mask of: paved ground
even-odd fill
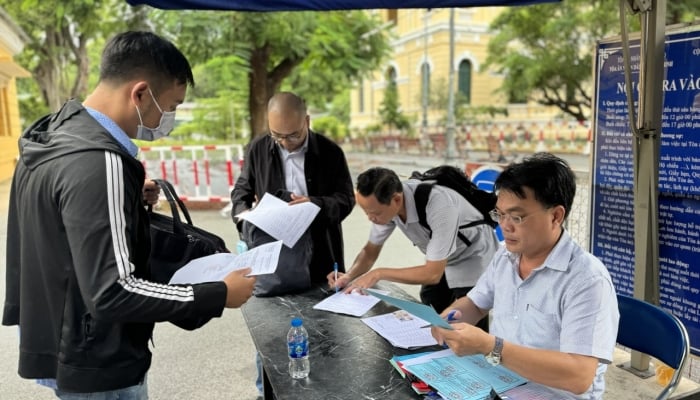
[[[196,399],[217,400],[221,399],[252,400],[257,396],[253,383],[255,373],[253,361],[254,349],[251,339],[239,310],[226,310],[222,318],[216,319],[197,331],[188,332],[166,323],[158,324],[154,336],[154,360],[148,379],[151,399],[160,400],[183,399]],[[0,400],[38,400],[54,398],[51,391],[17,376],[17,332],[15,327],[0,327]],[[608,389],[605,399],[653,399],[660,388],[651,380],[642,381],[614,367],[610,367],[608,374]],[[395,234],[388,242],[377,264],[385,266],[407,266],[422,262],[422,255],[401,234]],[[356,208],[344,223],[346,258],[351,260],[367,238],[368,222],[360,209]],[[235,248],[237,237],[230,219],[222,217],[218,211],[195,211],[192,216],[195,224],[221,235],[226,241],[230,248]],[[0,300],[4,300],[5,280],[4,270],[9,182],[0,182]],[[394,157],[390,161],[399,174],[407,174],[414,169],[423,169],[439,160]],[[388,161],[384,156],[380,161],[375,157],[354,155],[349,158],[353,175],[367,167]],[[574,168],[586,168],[585,157],[575,158]],[[618,351],[616,361],[623,362],[627,356],[626,352]],[[417,296],[417,286],[404,286],[407,291]],[[683,391],[692,390],[698,386],[687,383]],[[286,332],[270,332],[279,335],[281,342]]]

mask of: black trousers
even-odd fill
[[[447,308],[456,300],[466,295],[473,287],[449,288],[447,284],[445,274],[443,274],[439,283],[432,285],[422,285],[420,292],[420,298],[422,303],[433,307],[438,313],[442,313]],[[488,333],[488,315],[479,321],[479,322],[475,325]]]

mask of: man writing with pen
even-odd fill
[[[234,216],[253,207],[256,199],[261,199],[266,192],[288,201],[292,204],[309,201],[320,207],[320,211],[308,229],[306,240],[311,253],[308,268],[310,283],[326,283],[326,275],[335,271],[345,272],[344,251],[341,223],[351,212],[355,202],[351,177],[344,153],[340,147],[326,137],[311,130],[306,106],[302,98],[293,93],[282,92],[274,95],[269,99],[267,114],[269,134],[257,137],[249,144],[244,166],[232,192],[233,216],[239,232],[246,241],[253,239],[245,237],[249,227]],[[284,291],[285,279],[280,279],[277,289]],[[264,280],[258,281],[255,294],[259,293]],[[253,248],[254,243],[249,242],[248,246]]]
[[[425,208],[426,219],[432,229],[428,230],[419,221],[415,192],[422,181],[410,179],[402,183],[394,171],[380,167],[373,167],[360,174],[357,179],[356,190],[356,201],[372,223],[368,241],[358,254],[348,272],[344,274],[328,274],[329,287],[344,288],[346,292],[373,287],[380,280],[422,285],[420,295],[422,302],[441,312],[456,299],[464,296],[472,288],[491,260],[498,247],[498,242],[492,227],[486,224],[470,225],[473,221],[483,220],[482,214],[459,193],[449,188],[437,185],[431,189]],[[425,256],[425,264],[400,268],[372,268],[380,253],[383,245],[397,227]],[[488,319],[484,318],[480,323],[483,329],[488,330]]]

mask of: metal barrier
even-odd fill
[[[170,181],[173,185],[181,198],[188,201],[221,202],[228,201],[236,177],[242,167],[244,156],[243,145],[188,145],[186,146],[165,146],[141,147],[139,157],[146,171],[148,177],[156,177]]]

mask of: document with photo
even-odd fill
[[[418,303],[393,297],[374,289],[369,288],[365,290],[370,294],[377,297],[382,300],[406,311],[413,315],[425,320],[429,324],[447,329],[453,329],[449,323],[442,318],[440,316],[432,307]]]
[[[438,343],[432,335],[426,321],[411,314],[403,310],[398,310],[394,312],[363,318],[362,321],[364,323],[396,347],[408,349],[437,345]]]

